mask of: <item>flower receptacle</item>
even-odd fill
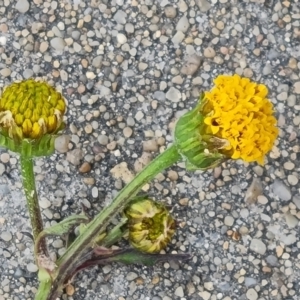
[[[217,150],[222,146],[216,143],[215,144],[213,137],[203,134],[204,120],[204,116],[201,111],[204,105],[204,94],[202,94],[196,107],[182,116],[177,122],[175,128],[175,145],[182,156],[186,164],[186,168],[191,171],[194,170],[205,170],[216,166],[227,158]]]

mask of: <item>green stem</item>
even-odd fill
[[[43,231],[43,223],[39,205],[35,182],[35,178],[33,170],[33,160],[31,157],[27,157],[22,155],[20,155],[21,168],[21,172],[23,180],[23,185],[27,202],[27,206],[32,228],[33,233],[34,243],[35,243],[39,233]],[[48,256],[48,251],[47,246],[44,239],[40,244],[39,251],[42,254]]]
[[[118,224],[108,232],[107,236],[101,241],[100,242],[99,244],[104,247],[110,247],[118,241],[125,235],[126,235],[128,231],[129,230],[120,228],[125,225],[127,221],[125,218],[121,220],[119,224]]]
[[[81,257],[82,264],[77,264],[80,266],[67,278],[70,278],[66,281],[73,281],[73,279],[79,271],[85,269],[89,263],[87,262],[91,261],[93,255],[103,255],[103,252],[111,252],[112,250],[108,248],[115,244],[117,242],[122,238],[128,233],[128,229],[122,230],[121,228],[127,221],[127,219],[123,219],[120,223],[110,230],[106,237],[97,244],[101,244],[98,246],[96,245],[88,251],[85,255]]]
[[[79,261],[81,256],[86,252],[88,248],[92,246],[96,237],[104,231],[111,220],[116,214],[122,211],[129,202],[133,196],[135,196],[144,185],[162,171],[177,162],[181,157],[177,150],[176,146],[173,145],[157,157],[148,165],[127,185],[126,185],[113,201],[113,202],[98,214],[87,226],[85,230],[72,244],[57,262],[58,267],[55,272],[54,277],[55,279],[52,285],[51,291],[49,290],[48,298],[34,298],[37,300],[55,300],[62,291],[65,279],[77,268],[76,262]]]
[[[35,296],[35,299],[47,299],[49,291],[51,288],[52,284],[51,280],[45,280],[40,282],[38,290]]]
[[[80,264],[78,261],[77,265],[83,264],[87,259],[93,255],[93,253],[97,254],[97,249],[104,250],[102,249],[107,249],[107,251],[111,251],[108,248],[115,244],[117,242],[127,234],[128,234],[128,229],[124,229],[120,227],[123,227],[125,223],[126,225],[127,219],[125,218],[121,220],[119,224],[118,224],[110,230],[106,236],[101,240],[96,242],[94,246],[87,251],[84,255],[80,257]],[[68,277],[74,277],[72,276],[74,275],[70,276]]]

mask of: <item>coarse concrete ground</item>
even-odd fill
[[[153,267],[127,266],[114,264],[81,273],[74,282],[75,292],[72,296],[63,295],[61,299],[111,300],[148,299],[154,300],[265,299],[300,299],[300,244],[299,237],[300,201],[299,177],[300,71],[300,0],[210,0],[94,0],[86,1],[0,0],[0,86],[4,87],[14,81],[32,77],[45,79],[61,90],[68,102],[67,127],[57,146],[56,155],[36,160],[37,185],[46,226],[62,220],[66,216],[79,212],[83,203],[91,216],[107,205],[123,186],[125,181],[172,142],[172,129],[177,118],[195,104],[200,91],[211,88],[213,78],[220,74],[239,74],[268,85],[269,96],[276,110],[280,135],[264,167],[239,161],[228,161],[210,172],[187,172],[181,163],[164,172],[149,185],[149,194],[173,207],[173,213],[181,225],[167,252],[192,253],[192,260],[182,263],[166,263]],[[18,159],[15,154],[0,150],[0,299],[20,300],[33,299],[37,286],[37,268],[33,262],[32,242],[26,233],[31,232],[22,189]],[[49,239],[53,252],[63,253],[64,242],[59,239]],[[120,164],[117,172],[110,171]]]

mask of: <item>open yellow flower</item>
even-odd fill
[[[175,143],[178,150],[186,161],[186,165],[189,170],[200,169],[206,169],[214,167],[224,160],[229,158],[236,159],[242,159],[247,162],[257,162],[263,165],[265,155],[271,150],[278,135],[277,121],[274,115],[273,105],[267,98],[268,90],[265,85],[256,83],[247,78],[242,78],[238,75],[220,75],[214,80],[215,86],[209,91],[203,93],[197,106],[191,111],[182,116],[178,121],[175,128]]]
[[[169,212],[162,204],[146,198],[139,198],[131,203],[125,208],[124,215],[128,218],[129,240],[133,247],[143,252],[151,253],[155,253],[165,248],[170,241],[175,231],[175,221],[172,217]]]
[[[204,130],[205,134],[211,135],[227,141],[221,152],[234,159],[242,159],[247,162],[252,162],[256,161],[263,165],[265,155],[271,150],[278,134],[278,130],[276,126],[277,121],[275,117],[272,103],[267,98],[268,90],[265,85],[252,82],[247,78],[242,78],[237,75],[232,76],[220,75],[214,81],[215,85],[210,92],[205,92],[203,112],[205,115],[204,121],[205,125]]]
[[[45,155],[51,144],[53,145],[53,137],[63,126],[63,118],[66,108],[65,101],[60,93],[51,86],[45,82],[39,82],[32,79],[28,79],[17,83],[13,83],[5,89],[0,99],[0,145],[1,145],[13,151],[34,156]]]

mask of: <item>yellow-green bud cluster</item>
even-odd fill
[[[40,139],[43,135],[55,133],[61,126],[64,113],[66,109],[66,105],[62,95],[51,86],[45,82],[40,82],[30,79],[17,83],[13,83],[5,89],[0,99],[0,129],[3,133],[7,133],[10,138],[19,140],[26,139]]]
[[[128,220],[129,240],[133,247],[143,252],[151,253],[155,253],[165,248],[170,243],[171,239],[174,234],[176,225],[174,220],[167,209],[162,204],[146,198],[142,198],[132,202],[125,210],[124,212]]]

